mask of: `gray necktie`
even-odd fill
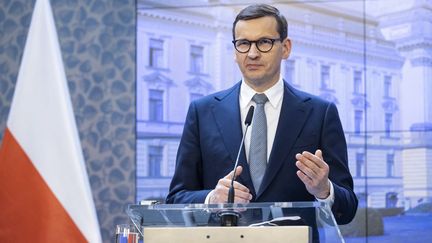
[[[252,99],[256,104],[255,110],[252,122],[252,130],[250,143],[249,158],[249,164],[251,176],[254,186],[256,193],[258,193],[266,168],[267,164],[267,124],[264,106],[268,99],[265,94],[255,94]]]

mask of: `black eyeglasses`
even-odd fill
[[[241,53],[248,53],[250,49],[253,42],[256,46],[259,51],[264,53],[269,52],[272,48],[274,44],[275,41],[279,41],[283,42],[281,38],[274,39],[270,38],[262,38],[255,41],[246,40],[246,39],[233,40],[232,43],[233,43],[236,50]]]

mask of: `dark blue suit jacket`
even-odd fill
[[[253,196],[252,202],[315,201],[314,196],[308,193],[304,185],[296,174],[295,154],[307,151],[313,153],[318,149],[322,149],[324,159],[330,166],[329,177],[334,187],[335,199],[332,210],[338,223],[342,224],[350,222],[355,214],[358,202],[353,190],[353,181],[348,168],[346,143],[336,106],[315,96],[299,91],[284,82],[284,94],[278,126],[267,169],[260,189],[257,193],[254,189],[244,151],[241,155],[239,163],[244,169],[237,181],[249,188]],[[215,187],[219,180],[232,170],[242,136],[242,132],[239,105],[240,82],[231,88],[197,100],[190,105],[177,155],[176,170],[171,183],[166,203],[203,203],[208,193]]]

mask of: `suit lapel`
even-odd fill
[[[226,91],[218,93],[215,97],[216,101],[212,107],[212,111],[219,131],[223,139],[226,148],[229,153],[233,168],[235,162],[242,137],[242,130],[239,103],[240,82],[232,88]],[[239,160],[239,165],[243,166],[243,171],[239,179],[245,186],[253,190],[252,181],[250,176],[249,167],[246,159],[244,145],[243,145]]]
[[[295,95],[291,89],[290,90],[285,82],[284,84],[284,95],[275,138],[273,143],[273,147],[269,159],[268,165],[261,185],[260,190],[257,194],[257,199],[265,191],[277,173],[282,164],[288,162],[294,162],[295,158],[287,158],[294,144],[306,121],[311,108],[305,101],[310,98],[301,98]]]

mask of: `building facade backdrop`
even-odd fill
[[[359,197],[361,207],[410,209],[432,200],[431,126],[432,116],[431,102],[432,86],[432,1],[406,1],[384,0],[380,1],[302,1],[264,1],[278,7],[288,20],[288,34],[293,46],[290,58],[283,63],[282,72],[284,79],[296,88],[315,94],[335,103],[338,107],[348,144],[349,164],[355,183],[355,191]],[[188,105],[194,99],[231,86],[240,80],[241,76],[234,61],[231,27],[236,14],[248,4],[244,1],[188,1],[180,3],[145,0],[138,1],[137,18],[137,199],[163,199],[167,193],[170,180],[175,168],[175,158]]]

